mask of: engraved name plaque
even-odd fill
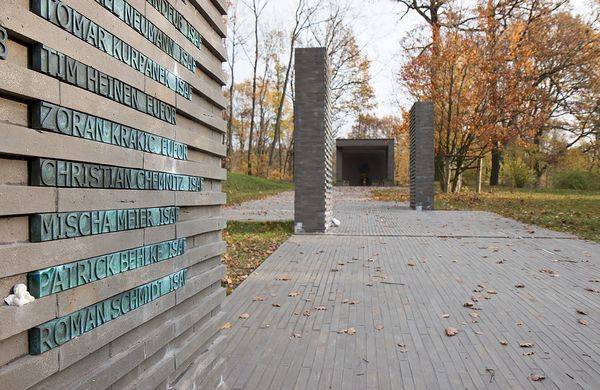
[[[179,63],[191,71],[195,72],[196,63],[192,55],[186,51],[168,35],[151,22],[136,9],[124,0],[96,0],[96,2],[114,14],[126,24],[152,43]]]
[[[175,224],[179,219],[179,207],[159,207],[155,208],[126,209],[76,212],[49,213],[30,215],[30,242],[40,242],[101,234]]]
[[[122,147],[165,156],[180,160],[188,160],[188,146],[179,142],[120,124],[88,114],[46,102],[35,102],[30,108],[32,128],[54,132]]]
[[[80,188],[114,189],[143,190],[180,191],[195,192],[202,191],[203,177],[174,174],[172,173],[94,164],[68,161],[45,159],[33,159],[31,163],[31,170],[30,185],[42,186]]]
[[[70,7],[58,0],[32,0],[32,11],[41,17],[100,50],[174,91],[188,100],[192,100],[192,86],[133,47]]]
[[[42,45],[37,45],[33,50],[32,63],[33,69],[67,83],[84,89],[136,110],[152,116],[171,124],[176,124],[176,108],[157,99],[132,86],[114,78],[49,47]]]
[[[184,286],[186,282],[186,269],[137,287],[65,316],[44,323],[29,330],[29,353],[33,355],[41,354],[59,346],[129,312],[149,303]]]
[[[184,254],[186,247],[186,239],[183,238],[135,248],[69,263],[28,273],[28,290],[34,297],[38,298],[54,294],[83,285],[124,273],[136,269],[154,264]]]
[[[7,56],[8,56],[8,35],[7,30],[2,27],[0,27],[0,60],[6,60]]]

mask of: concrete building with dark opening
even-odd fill
[[[395,140],[392,138],[388,139],[336,139],[336,185],[341,186],[394,186],[395,165],[394,161]]]

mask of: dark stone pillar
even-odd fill
[[[296,96],[294,108],[295,114],[295,141],[294,150],[295,180],[295,222],[298,228],[300,223],[303,232],[325,232],[331,224],[332,214],[333,153],[334,143],[331,127],[330,102],[330,68],[325,48],[300,48],[295,50]]]
[[[434,107],[432,102],[417,102],[412,107],[410,113],[410,207],[416,209],[419,205],[424,210],[434,210],[434,193],[435,189],[434,184],[435,179],[434,160]]]

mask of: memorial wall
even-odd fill
[[[0,5],[0,293],[12,303],[0,306],[0,389],[208,389],[217,387],[224,369],[221,307],[225,294],[219,283],[226,271],[219,259],[226,248],[220,233],[225,225],[221,208],[226,199],[220,187],[227,174],[220,164],[225,155],[223,111],[227,103],[222,91],[225,80],[222,64],[225,60],[226,0],[1,0]],[[26,298],[16,285],[25,285],[35,301]]]

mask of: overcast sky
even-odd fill
[[[405,97],[404,100],[395,80],[401,64],[400,42],[410,29],[418,28],[422,24],[421,17],[412,12],[402,18],[405,9],[398,3],[392,0],[340,0],[346,2],[352,7],[351,16],[348,21],[355,33],[361,48],[371,61],[372,83],[376,93],[377,103],[377,114],[382,115],[399,114],[398,104],[402,105],[406,108],[410,107],[410,103]],[[263,16],[263,25],[272,28],[289,29],[293,22],[293,16],[298,0],[270,0]],[[251,77],[251,63],[248,56],[242,53],[236,66],[236,79],[240,81]],[[245,20],[251,23],[252,17],[248,9],[241,0],[237,0],[239,12],[238,20]],[[589,0],[571,0],[575,9],[582,13],[586,13]],[[250,25],[243,26],[248,29]]]

